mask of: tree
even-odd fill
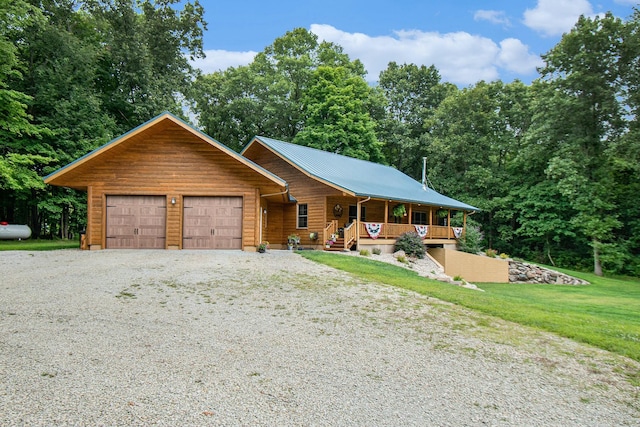
[[[199,117],[199,122],[206,132],[238,151],[252,136],[264,134],[274,138],[290,141],[304,128],[303,108],[302,101],[318,66],[344,67],[356,75],[364,75],[364,69],[360,61],[351,61],[339,46],[326,42],[319,43],[316,35],[303,28],[297,28],[280,37],[256,56],[251,64],[198,77],[194,89],[195,109]]]
[[[402,171],[417,178],[421,175],[423,149],[421,145],[421,136],[429,131],[427,123],[431,118],[442,101],[450,94],[456,91],[456,87],[447,83],[442,83],[440,74],[433,64],[429,67],[412,64],[399,65],[391,61],[386,69],[380,73],[379,86],[387,101],[383,118],[380,120],[378,134],[380,140],[384,142],[383,153],[393,166]]]
[[[203,20],[204,9],[197,0],[185,2],[179,0],[98,0],[86,3],[89,13],[99,21],[97,27],[103,48],[100,53],[100,65],[96,85],[103,107],[117,122],[120,134],[164,111],[169,111],[179,116],[183,115],[184,99],[189,96],[196,73],[189,63],[188,58],[203,57],[202,36],[207,24]],[[183,9],[176,8],[179,3]]]
[[[543,57],[545,64],[541,71],[542,94],[548,101],[534,116],[533,127],[544,130],[538,134],[545,145],[555,145],[553,157],[549,160],[546,172],[548,177],[555,182],[560,193],[568,199],[576,213],[571,222],[592,242],[594,274],[602,275],[601,252],[615,247],[615,231],[621,227],[615,196],[615,181],[612,175],[612,164],[615,160],[610,149],[625,131],[626,126],[622,113],[621,99],[623,94],[619,70],[620,46],[624,26],[620,20],[607,13],[606,17],[592,19],[581,17],[572,31],[564,35],[559,44]]]
[[[48,133],[47,129],[32,122],[32,117],[28,112],[28,104],[32,99],[28,94],[12,88],[15,82],[23,79],[23,65],[20,60],[18,48],[15,43],[16,35],[22,33],[26,28],[41,26],[45,20],[40,11],[23,1],[0,0],[0,171],[0,197],[2,207],[0,218],[11,221],[22,220],[12,211],[16,198],[25,198],[34,190],[42,189],[44,185],[38,173],[51,159],[25,148],[25,141],[40,138]]]
[[[356,158],[378,162],[383,162],[382,145],[377,139],[375,131],[375,123],[369,114],[367,103],[373,90],[361,76],[353,75],[351,71],[344,67],[320,66],[315,72],[309,88],[303,98],[305,127],[294,138],[293,143],[307,146]]]
[[[481,223],[488,247],[506,251],[511,250],[517,224],[510,192],[520,184],[512,165],[523,143],[522,139],[528,127],[528,115],[529,89],[518,81],[507,84],[498,81],[493,83],[480,82],[474,86],[450,93],[440,104],[430,119],[424,123],[431,131],[422,135],[422,152],[428,159],[428,177],[437,190],[453,197],[460,198],[482,209],[476,218]]]

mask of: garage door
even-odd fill
[[[242,197],[184,197],[183,233],[183,249],[242,249],[242,218],[243,214],[242,203]]]
[[[166,238],[166,197],[162,196],[107,196],[106,243],[106,248],[136,249],[140,248],[151,249],[164,249]]]

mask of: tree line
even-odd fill
[[[250,64],[204,75],[192,67],[188,59],[203,57],[204,10],[198,1],[162,0],[0,0],[0,220],[29,224],[37,236],[67,236],[85,226],[86,196],[73,190],[44,186],[42,177],[165,110],[191,120],[206,133],[238,151],[255,135],[262,135],[393,166],[420,180],[423,156],[428,158],[428,181],[438,191],[481,208],[469,221],[482,232],[484,246],[537,262],[640,276],[640,208],[637,203],[640,186],[640,146],[637,113],[640,103],[640,12],[623,21],[609,14],[591,19],[582,17],[543,58],[544,63],[534,83],[482,81],[463,89],[444,81],[435,66],[389,63],[374,86],[367,83],[364,64],[350,58],[339,45],[321,41],[306,29],[292,29],[259,53]]]

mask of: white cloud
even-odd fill
[[[237,52],[222,50],[205,50],[206,59],[198,58],[190,63],[196,68],[200,68],[206,75],[217,71],[224,70],[230,67],[235,67],[243,65],[247,65],[252,62],[257,52],[250,51],[242,52]]]
[[[538,0],[536,7],[533,9],[527,9],[524,13],[524,25],[547,36],[557,36],[569,31],[576,23],[580,15],[594,17],[592,6],[588,0]]]
[[[425,32],[417,30],[398,31],[389,36],[371,36],[361,33],[347,33],[329,25],[312,24],[310,30],[321,39],[339,44],[352,59],[360,59],[368,72],[368,80],[374,82],[378,80],[380,72],[387,68],[389,62],[394,61],[400,64],[407,63],[430,66],[435,65],[445,81],[460,85],[470,85],[480,80],[491,81],[500,78],[500,71],[507,71],[525,79],[535,73],[537,66],[542,65],[539,57],[529,52],[529,48],[518,39],[506,39],[498,44],[491,39],[463,32],[456,32],[443,34],[435,32]],[[248,64],[253,61],[256,52],[236,52],[221,50],[207,50],[206,58],[193,61],[192,65],[208,74],[216,71]]]
[[[615,3],[623,5],[635,6],[638,5],[638,0],[614,0]]]
[[[530,53],[527,46],[523,44],[519,39],[509,38],[500,42],[500,52],[497,61],[498,65],[505,69],[516,73],[525,75],[530,73],[538,67],[542,66],[543,62],[539,55],[535,55]]]
[[[490,22],[494,24],[499,24],[507,26],[511,25],[510,21],[506,15],[504,11],[486,10],[477,10],[474,14],[474,20],[479,21],[486,21]]]
[[[377,81],[380,72],[386,68],[389,62],[410,63],[429,66],[433,64],[437,67],[445,81],[463,85],[473,84],[480,80],[492,81],[499,78],[499,67],[523,75],[535,73],[535,66],[540,65],[539,58],[529,52],[527,46],[514,39],[506,39],[499,46],[491,39],[463,32],[448,33],[424,32],[416,30],[408,31],[398,31],[392,36],[370,36],[360,33],[348,33],[327,25],[312,24],[311,31],[320,38],[340,45],[350,57],[360,59],[369,73],[368,77],[370,81]]]

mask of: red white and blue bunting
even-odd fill
[[[382,230],[382,223],[364,223],[365,227],[366,230],[369,236],[373,239],[377,239],[379,236]]]
[[[453,232],[456,239],[459,239],[461,236],[463,231],[463,227],[452,227]]]
[[[428,233],[428,225],[414,225],[416,232],[423,240],[427,235]]]

